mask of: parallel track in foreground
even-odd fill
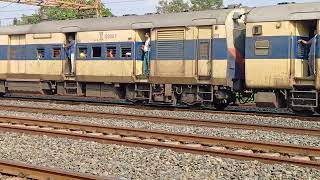
[[[74,172],[68,172],[57,169],[43,167],[35,166],[23,163],[13,161],[1,160],[0,161],[0,171],[1,173],[19,177],[24,178],[31,179],[48,180],[52,179],[52,180],[56,179],[57,180],[113,180],[113,178],[94,176],[76,173]]]
[[[285,133],[303,135],[320,136],[320,129],[310,129],[294,127],[274,126],[268,125],[254,124],[223,121],[203,120],[191,119],[183,118],[165,117],[155,116],[139,115],[119,113],[96,112],[88,111],[70,110],[50,108],[40,108],[21,106],[6,106],[0,105],[1,110],[13,111],[31,113],[36,113],[49,114],[69,116],[78,116],[94,118],[115,119],[119,119],[149,122],[162,123],[167,123],[171,124],[184,125],[205,127],[218,128],[228,128],[239,129],[256,130],[271,131]]]
[[[134,129],[114,127],[96,125],[80,123],[73,123],[57,121],[41,120],[13,117],[0,117],[0,131],[9,132],[33,134],[84,140],[110,144],[114,144],[146,148],[161,148],[170,149],[179,152],[183,152],[199,154],[204,154],[244,160],[257,160],[269,163],[286,163],[316,168],[320,169],[320,147],[311,147],[254,141],[250,141],[228,138],[223,138],[173,133],[158,131],[151,131],[139,129]],[[276,153],[280,156],[273,156],[269,153]],[[303,157],[303,159],[296,157]]]

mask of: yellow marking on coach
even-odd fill
[[[112,31],[98,31],[82,32],[78,32],[77,35],[77,42],[80,43],[95,43],[114,42],[123,42],[134,41],[135,35],[135,31],[133,30],[117,30]]]

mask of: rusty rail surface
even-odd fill
[[[230,138],[223,138],[173,133],[158,131],[153,131],[105,126],[96,125],[81,123],[74,123],[58,121],[42,120],[12,117],[0,117],[0,131],[26,133],[30,134],[54,136],[55,137],[62,137],[92,141],[102,143],[123,145],[137,147],[135,146],[146,148],[168,148],[180,152],[184,152],[215,155],[231,158],[251,160],[259,160],[270,163],[290,163],[305,166],[320,168],[320,161],[291,159],[285,156],[293,156],[297,155],[315,157],[320,157],[320,147],[309,147],[283,144],[241,140]],[[284,155],[280,157],[271,157],[258,153],[250,153],[234,152],[234,148],[248,149],[260,152],[276,152]],[[226,150],[214,149],[218,146],[223,146],[227,148]]]
[[[47,180],[51,179],[62,180],[115,180],[112,178],[95,176],[83,174],[72,172],[63,171],[59,169],[56,169],[31,165],[19,162],[4,160],[0,160],[0,171],[1,173],[24,178],[31,179]]]
[[[2,110],[22,112],[33,113],[53,114],[57,115],[72,116],[78,116],[94,118],[115,119],[120,119],[140,121],[144,121],[160,123],[167,123],[180,125],[199,126],[203,127],[220,128],[228,128],[239,129],[256,130],[271,131],[285,133],[304,135],[320,136],[320,129],[310,129],[294,127],[274,126],[268,125],[254,124],[233,122],[208,120],[202,120],[182,118],[166,117],[155,116],[139,115],[119,113],[96,112],[88,111],[70,110],[51,108],[40,108],[21,106],[0,106]]]

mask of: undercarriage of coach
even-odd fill
[[[183,85],[161,84],[136,84],[134,86],[129,84],[126,88],[126,99],[132,101],[143,103],[156,103],[167,104],[175,106],[178,105],[195,106],[199,106],[207,108],[211,108],[222,109],[226,108],[229,104],[235,102],[236,97],[234,93],[229,88],[221,86],[201,85]]]
[[[320,113],[319,100],[319,92],[313,89],[314,90],[306,89],[297,89],[293,90],[282,90],[264,91],[260,91],[255,94],[255,102],[257,107],[262,107],[283,108],[287,108],[291,109],[293,113],[298,115],[307,116],[312,115],[316,113]]]

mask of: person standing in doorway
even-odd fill
[[[145,35],[146,40],[144,46],[143,45],[144,57],[143,69],[143,73],[146,77],[147,76],[149,75],[149,71],[150,57],[150,45],[151,41],[150,34],[148,31]]]
[[[73,37],[71,36],[69,36],[68,39],[68,44],[66,45],[67,51],[67,55],[70,61],[70,74],[74,75],[75,73],[75,55],[76,43]]]
[[[318,50],[316,49],[317,47],[317,39],[319,35],[317,30],[314,31],[314,36],[308,41],[302,39],[298,40],[298,42],[308,47],[309,50],[308,55],[308,59],[307,57],[309,68],[309,75],[312,77],[314,77],[315,73],[315,70],[316,54]]]

